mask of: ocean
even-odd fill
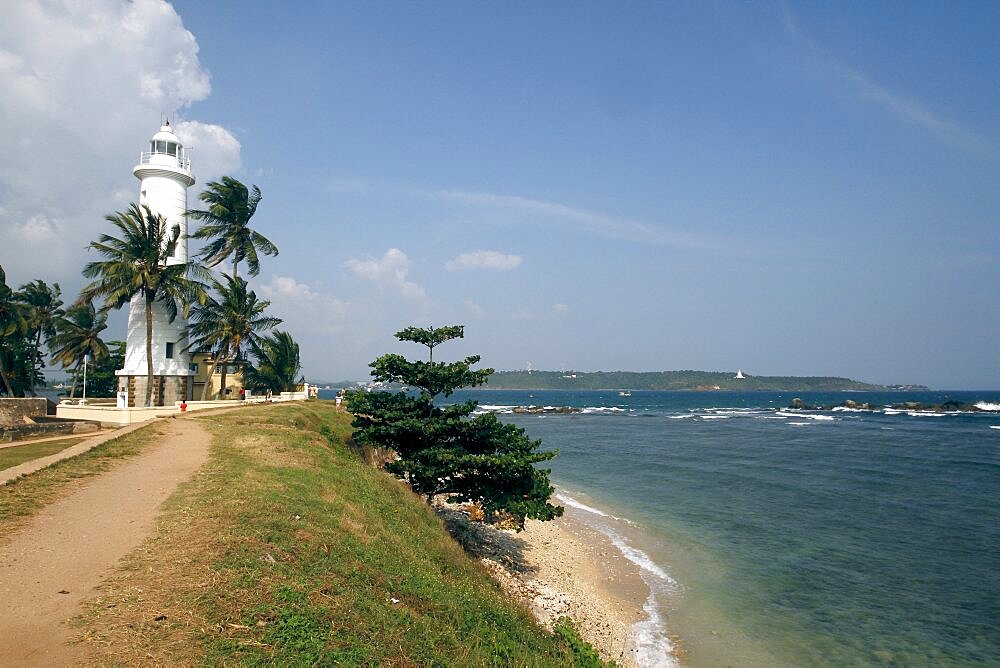
[[[452,400],[475,399],[560,454],[549,463],[560,504],[576,507],[578,517],[607,534],[641,570],[653,593],[646,605],[647,619],[633,629],[645,665],[670,665],[673,651],[682,665],[707,666],[1000,664],[1000,414],[930,414],[910,410],[796,412],[785,409],[796,395],[812,405],[838,404],[848,399],[880,406],[907,401],[1000,403],[1000,392],[799,394],[715,392],[634,392],[630,398],[607,392],[506,391],[459,391]],[[514,414],[513,406],[577,407],[583,412],[567,414]]]

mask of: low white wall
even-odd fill
[[[60,418],[98,420],[105,426],[122,426],[145,421],[157,417],[165,417],[182,413],[181,402],[175,402],[174,405],[144,408],[118,408],[113,405],[82,405],[75,403],[60,403],[56,409],[56,416]],[[186,402],[186,413],[218,408],[236,408],[240,406],[267,403],[267,398],[255,396],[242,401],[235,400],[195,401]],[[302,400],[306,399],[306,392],[285,392],[272,397],[272,402],[280,402]]]

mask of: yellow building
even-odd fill
[[[208,377],[213,365],[213,357],[210,352],[192,352],[190,368],[193,373],[193,400],[202,400],[205,384],[210,381]],[[227,393],[225,398],[240,399],[240,391],[244,388],[243,381],[243,362],[230,362],[227,366],[227,373],[226,377]],[[219,398],[222,380],[223,364],[218,364],[210,380],[211,386],[207,399],[215,399]]]

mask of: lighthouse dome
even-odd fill
[[[133,174],[141,180],[146,175],[158,174],[158,170],[165,168],[175,172],[174,177],[184,181],[186,186],[190,186],[194,181],[191,171],[191,162],[188,156],[188,152],[174,132],[168,121],[152,136],[149,142],[149,151],[140,153],[140,163],[133,169]]]
[[[151,141],[170,141],[180,145],[181,143],[168,122],[166,124],[160,127],[159,131],[152,136]]]

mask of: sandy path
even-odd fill
[[[159,507],[181,482],[189,478],[207,459],[211,439],[208,433],[192,419],[167,419],[162,422],[166,433],[152,450],[87,483],[85,487],[43,509],[28,526],[9,537],[0,538],[0,666],[67,665],[75,663],[80,649],[67,643],[73,632],[64,622],[80,612],[80,602],[96,594],[95,589],[109,569],[153,532]]]

